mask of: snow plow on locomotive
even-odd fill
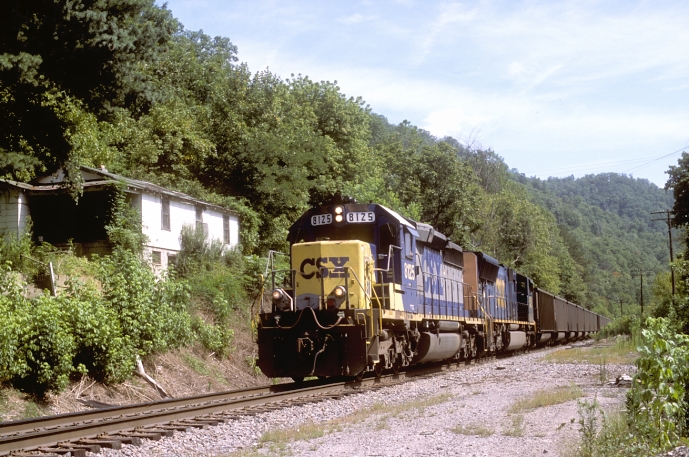
[[[289,230],[290,268],[283,271],[273,270],[267,279],[272,286],[269,309],[260,311],[258,325],[258,366],[267,377],[291,377],[297,381],[309,376],[361,376],[369,370],[380,376],[384,370],[396,371],[408,365],[433,361],[469,359],[504,351],[513,351],[560,340],[559,328],[566,327],[565,338],[579,338],[596,331],[606,323],[605,318],[535,288],[531,280],[483,253],[467,252],[428,225],[412,221],[381,205],[339,200],[328,205],[310,209]],[[543,301],[552,296],[545,312],[539,313],[539,298]],[[547,328],[540,329],[539,314],[548,315]]]

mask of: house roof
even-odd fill
[[[236,212],[218,205],[195,198],[187,194],[169,189],[149,182],[130,178],[106,171],[108,170],[80,166],[84,190],[95,190],[95,188],[111,185],[120,181],[127,185],[127,191],[139,194],[144,193],[156,195],[164,195],[172,199],[185,202],[194,205],[199,205],[227,214],[239,215]],[[33,193],[48,193],[63,190],[63,185],[66,175],[64,169],[60,169],[53,174],[36,179],[32,184],[0,179],[0,185],[7,185],[29,191]]]

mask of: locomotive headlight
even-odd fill
[[[335,208],[335,214],[337,215],[341,215],[343,212],[343,207],[341,206],[339,206]]]
[[[271,296],[275,309],[279,311],[289,311],[293,310],[293,302],[292,297],[287,294],[283,289],[278,288],[274,290],[271,294]]]
[[[345,288],[341,286],[337,286],[333,291],[333,295],[338,298],[340,298],[344,297],[346,290],[345,292]]]
[[[335,218],[336,222],[342,222],[343,220],[343,216],[341,215],[336,215]]]

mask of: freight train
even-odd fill
[[[267,377],[290,377],[297,381],[310,377],[346,376],[360,378],[368,371],[380,376],[385,369],[395,373],[410,365],[435,361],[458,361],[578,339],[598,331],[608,323],[608,319],[536,287],[531,279],[481,252],[466,251],[429,225],[411,220],[379,204],[359,204],[348,198],[335,198],[330,204],[309,209],[289,229],[290,267],[283,270],[272,269],[268,279],[272,287],[268,306],[259,311],[257,334],[259,368]]]

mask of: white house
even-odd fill
[[[0,180],[0,234],[18,236],[26,229],[30,217],[33,227],[33,236],[36,241],[44,241],[58,247],[71,243],[80,255],[105,254],[110,250],[105,227],[110,218],[115,182],[122,185],[132,206],[140,209],[142,230],[148,241],[144,252],[156,269],[162,269],[174,262],[180,249],[180,234],[184,224],[202,227],[209,238],[219,240],[228,250],[239,244],[239,217],[236,212],[148,182],[128,178],[99,169],[82,166],[83,194],[76,203],[63,187],[65,175],[63,170],[36,180],[31,184]]]
[[[26,188],[32,187],[22,183],[14,182],[0,182],[0,236],[4,234],[14,237],[19,238],[25,229],[29,218],[29,214],[28,197],[26,193]],[[1,184],[8,184],[6,186]]]

